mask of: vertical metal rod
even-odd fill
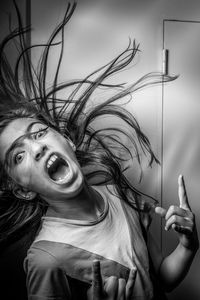
[[[163,171],[164,173],[163,167],[164,157],[163,159],[164,153],[164,148],[163,150],[164,144],[164,79],[162,82],[162,100],[161,117],[161,191],[161,206],[163,206]],[[160,237],[160,240],[161,252],[163,249],[162,230],[163,223],[162,218],[161,219]],[[165,43],[165,20],[163,20],[163,43],[162,48],[163,46],[163,52],[165,48],[164,41]],[[163,71],[163,75],[165,75],[164,70],[166,73],[166,69],[164,65]]]

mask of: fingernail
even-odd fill
[[[93,264],[98,264],[99,262],[99,260],[95,259],[93,260]]]
[[[172,229],[175,229],[176,228],[176,224],[172,224]]]
[[[135,268],[132,268],[131,271],[133,273],[135,273],[137,270],[136,266]]]
[[[92,264],[93,262],[93,268],[96,269],[100,269],[100,261],[95,259],[96,260],[93,260]]]
[[[137,269],[135,268],[130,270],[130,275],[133,277],[136,275]]]
[[[165,231],[168,231],[168,229],[165,225]]]

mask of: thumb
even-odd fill
[[[167,210],[159,206],[158,205],[155,209],[155,213],[159,215],[164,218],[166,214]]]

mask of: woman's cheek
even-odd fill
[[[12,178],[13,178],[15,182],[24,187],[28,187],[31,181],[31,179],[33,175],[31,172],[32,169],[27,165],[21,164],[20,166],[16,167],[14,171],[13,170]]]

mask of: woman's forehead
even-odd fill
[[[20,137],[25,134],[27,129],[30,124],[37,121],[36,119],[30,118],[20,118],[12,121],[5,127],[0,136],[0,160],[3,161],[4,161],[6,150],[11,146],[14,141]]]

